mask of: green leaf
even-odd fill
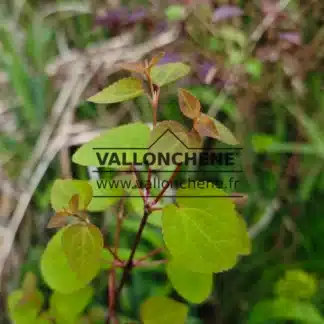
[[[163,296],[155,296],[150,298],[143,303],[140,308],[140,317],[144,324],[168,324],[173,323],[180,324],[184,324],[186,320],[188,313],[188,307],[184,304],[178,302]]]
[[[158,210],[157,211],[153,211],[149,216],[147,222],[152,225],[161,228],[162,226],[162,211]]]
[[[301,270],[287,270],[284,277],[277,282],[275,287],[275,291],[278,296],[287,298],[292,299],[309,299],[313,297],[316,293],[317,289],[317,282],[316,278],[309,274]]]
[[[34,323],[36,320],[37,315],[43,305],[36,304],[31,300],[27,300],[23,302],[24,296],[24,292],[21,290],[14,290],[8,297],[8,306],[10,318],[11,318],[13,323],[21,324],[25,324]],[[38,294],[43,302],[43,297],[39,291]]]
[[[122,79],[114,83],[100,92],[93,96],[88,99],[88,101],[101,104],[109,104],[121,102],[129,100],[137,97],[143,94],[144,92],[141,80],[131,77],[128,78]]]
[[[130,167],[125,163],[134,163],[134,155],[136,155],[137,162],[140,163],[143,161],[143,156],[146,152],[149,142],[150,130],[148,126],[142,123],[131,123],[133,124],[124,125],[111,129],[79,148],[72,157],[73,162],[81,165],[101,167],[107,167],[121,169],[125,169]]]
[[[71,268],[81,280],[90,281],[96,276],[100,269],[101,263],[101,254],[104,243],[103,242],[103,237],[99,229],[95,226],[91,224],[76,224],[65,228],[62,238],[62,246],[67,258],[69,264]]]
[[[166,8],[165,13],[166,17],[171,21],[176,21],[183,20],[186,16],[186,9],[184,6],[180,5],[171,5]]]
[[[187,75],[190,71],[190,67],[187,65],[183,63],[179,62],[175,63],[171,63],[153,67],[151,71],[151,76],[154,83],[161,87],[165,85],[173,82]]]
[[[123,190],[121,187],[115,188],[111,185],[111,188],[109,185],[110,179],[105,179],[101,180],[94,180],[88,181],[92,188],[93,197],[87,209],[89,211],[95,212],[99,212],[103,211],[107,209],[119,201],[123,195]],[[108,197],[102,197],[104,196],[110,196]]]
[[[296,321],[307,324],[323,324],[324,320],[322,316],[315,306],[308,302],[297,301],[283,298],[273,300],[266,300],[259,303],[255,305],[249,317],[247,324],[262,324],[270,320],[285,320]]]
[[[247,73],[248,73],[256,79],[260,79],[262,74],[263,66],[262,62],[260,60],[252,58],[253,59],[249,59],[246,63],[245,66]]]
[[[168,263],[166,268],[168,276],[172,284],[175,289],[181,296],[189,301],[189,302],[198,304],[201,303],[208,298],[212,290],[213,278],[213,273],[206,274],[193,272],[184,268],[182,264],[178,263],[174,260],[173,260]]]
[[[252,138],[252,145],[255,151],[258,152],[263,152],[270,148],[271,146],[277,142],[273,136],[265,134],[254,134]]]
[[[129,196],[127,196],[125,200],[126,206],[129,210],[129,212],[134,213],[141,216],[144,214],[144,202],[139,191],[139,189],[133,189],[132,191],[131,189]]]
[[[235,205],[231,199],[227,198],[227,194],[223,191],[214,187],[212,183],[205,183],[204,189],[199,189],[201,186],[191,184],[185,189],[181,189],[177,191],[177,203],[179,207],[172,205],[166,206],[163,210],[162,224],[164,240],[172,256],[185,267],[190,270],[201,273],[220,272],[232,268],[236,263],[238,255],[247,254],[246,242],[247,238],[246,227],[242,227],[242,223],[239,219],[235,209]]]
[[[42,256],[41,261],[41,272],[45,282],[51,289],[67,294],[71,293],[80,289],[87,285],[92,278],[86,278],[80,279],[76,274],[71,268],[68,263],[67,257],[63,250],[62,243],[62,238],[63,232],[67,229],[65,228],[56,233],[50,241],[47,246]]]
[[[68,209],[71,198],[75,195],[79,195],[79,210],[85,210],[89,204],[92,198],[92,189],[88,182],[89,181],[77,180],[56,180],[52,188],[51,193],[51,202],[52,206],[55,211],[60,211],[65,208]]]
[[[220,122],[215,119],[213,120],[214,122],[216,127],[219,134],[218,135],[218,140],[226,144],[231,145],[238,145],[239,143],[231,131],[224,125]]]
[[[58,292],[54,292],[51,297],[50,300],[51,313],[55,315],[55,319],[56,318],[63,322],[74,322],[77,318],[84,310],[90,302],[93,295],[93,290],[91,286],[87,286],[71,294],[63,294]]]

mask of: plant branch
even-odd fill
[[[136,262],[140,262],[148,259],[149,258],[154,256],[162,252],[163,252],[164,248],[162,247],[160,248],[158,248],[152,251],[151,251],[144,256],[140,258],[137,260],[136,261]]]
[[[132,248],[131,253],[124,268],[124,269],[120,283],[117,292],[116,297],[118,298],[120,293],[128,278],[133,267],[134,266],[133,261],[135,254],[137,248],[141,239],[142,234],[146,224],[148,218],[150,214],[150,212],[149,211],[145,211],[140,224],[138,232],[137,232],[135,240]]]
[[[150,207],[151,207],[158,203],[159,201],[163,196],[166,191],[172,183],[176,176],[182,165],[183,164],[178,164],[176,168],[173,173],[169,179],[167,183],[162,189],[161,191],[155,199],[151,204]]]

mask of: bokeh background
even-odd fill
[[[46,298],[50,293],[40,274],[39,265],[40,256],[53,232],[45,229],[52,212],[49,201],[51,186],[56,178],[89,179],[90,171],[71,162],[71,156],[77,147],[95,137],[102,131],[118,125],[139,120],[151,122],[150,105],[145,97],[117,105],[97,105],[86,102],[87,98],[128,73],[118,70],[117,62],[144,59],[162,50],[167,53],[161,63],[183,61],[193,68],[189,76],[163,89],[159,114],[159,119],[171,119],[186,123],[177,106],[177,87],[186,87],[201,100],[203,111],[223,122],[235,133],[243,148],[241,159],[243,170],[240,191],[248,196],[246,205],[238,207],[248,224],[253,243],[253,254],[242,259],[234,269],[215,276],[214,292],[203,305],[190,305],[190,323],[213,323],[221,324],[252,323],[251,317],[258,318],[257,323],[319,323],[324,313],[324,239],[324,73],[324,2],[320,0],[254,1],[198,0],[166,1],[124,0],[82,0],[78,1],[2,0],[0,6],[0,261],[1,270],[0,323],[8,323],[7,295],[19,286],[25,274],[30,271],[37,275],[39,286]],[[122,295],[120,314],[136,322],[140,304],[147,297],[158,294],[170,295],[179,300],[161,269],[133,272],[132,280]],[[90,306],[105,309],[107,292],[106,274],[94,281],[95,294]],[[147,231],[140,249],[145,251],[161,243],[160,233],[152,229]],[[133,240],[136,228],[130,221],[121,236],[125,247]],[[109,233],[109,220],[113,211],[94,216],[105,232]],[[281,294],[291,301],[288,307],[275,302]],[[219,174],[207,173],[210,181],[217,180]],[[290,270],[298,271],[288,279],[284,275]],[[206,141],[206,147],[216,143]]]

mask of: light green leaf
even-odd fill
[[[316,278],[302,270],[295,269],[297,270],[287,270],[284,277],[277,282],[275,287],[275,291],[278,296],[291,299],[309,299],[313,297],[316,293],[318,284]]]
[[[324,320],[322,316],[315,306],[308,302],[298,301],[282,298],[274,300],[266,300],[259,303],[255,305],[255,306],[250,314],[247,324],[262,324],[270,320],[285,320],[296,321],[307,324],[324,324]]]
[[[188,307],[184,304],[178,302],[163,296],[155,296],[150,298],[143,303],[140,308],[140,316],[143,324],[172,324],[170,323],[179,324],[184,324],[187,318],[188,312]]]
[[[152,225],[161,228],[162,226],[162,211],[158,210],[157,211],[153,211],[149,216],[147,222]]]
[[[101,167],[108,167],[118,169],[127,169],[130,165],[127,163],[141,163],[148,147],[150,132],[150,130],[148,126],[142,123],[131,123],[133,124],[124,125],[111,129],[98,137],[80,147],[75,153],[72,158],[73,162],[81,165]],[[136,161],[134,160],[134,156],[136,156]]]
[[[151,76],[154,83],[161,87],[165,85],[173,82],[187,75],[190,71],[190,67],[187,65],[183,63],[179,62],[175,63],[171,63],[153,67],[151,71]]]
[[[77,277],[76,273],[72,270],[68,263],[67,257],[63,250],[62,243],[62,235],[66,228],[64,228],[56,233],[50,241],[47,246],[42,256],[41,261],[41,272],[44,279],[46,283],[51,289],[56,290],[62,293],[68,294],[78,290],[82,288],[87,285],[92,278],[85,278],[81,279]]]
[[[224,125],[220,122],[215,119],[213,119],[214,122],[218,132],[218,140],[226,144],[231,145],[238,145],[239,143],[231,131]]]
[[[208,298],[212,290],[213,278],[212,273],[207,274],[193,272],[184,268],[182,264],[177,263],[175,260],[171,260],[167,265],[167,268],[166,268],[168,276],[172,284],[175,289],[181,296],[189,301],[189,302],[198,304],[201,303]]]
[[[58,292],[54,292],[51,296],[50,301],[51,313],[55,315],[55,317],[61,321],[72,322],[76,320],[79,315],[83,312],[86,307],[90,302],[93,295],[93,290],[91,286],[87,286],[71,294],[63,294]]]
[[[130,212],[132,212],[138,215],[142,216],[144,213],[144,202],[138,189],[133,189],[127,197],[125,201],[126,203],[127,208],[129,208]]]
[[[141,80],[131,77],[119,80],[95,95],[89,98],[88,101],[101,104],[109,104],[121,102],[129,100],[137,97],[143,94],[144,92]]]
[[[24,292],[21,290],[14,290],[8,297],[8,303],[9,315],[13,323],[22,324],[27,324],[36,322],[37,315],[40,310],[42,305],[36,304],[31,300],[23,300],[24,296]],[[36,292],[41,299],[43,302],[43,297],[40,292]]]
[[[55,211],[60,211],[65,208],[69,208],[69,203],[71,199],[74,195],[79,195],[79,210],[86,209],[90,202],[92,198],[92,189],[87,181],[79,180],[56,180],[52,188],[51,193],[51,202],[52,206]]]
[[[162,224],[164,240],[172,256],[190,270],[201,273],[219,272],[230,269],[235,265],[238,256],[247,252],[246,243],[242,240],[247,238],[244,233],[247,229],[242,224],[237,215],[233,201],[225,196],[228,195],[223,191],[214,187],[214,185],[206,182],[203,190],[199,189],[198,185],[194,186],[191,184],[185,189],[181,189],[177,191],[177,203],[179,207],[172,205],[166,206],[163,210]]]
[[[96,276],[100,269],[101,263],[101,254],[104,243],[103,242],[103,237],[99,229],[95,226],[91,224],[75,224],[65,228],[62,238],[62,246],[67,258],[69,264],[71,268],[76,274],[76,276],[82,280],[90,281]]]
[[[252,145],[255,151],[258,152],[263,152],[270,148],[274,144],[277,142],[273,136],[265,134],[254,134],[252,138]]]
[[[176,21],[183,20],[186,16],[186,8],[182,5],[171,5],[166,8],[165,13],[166,17],[171,21]]]
[[[187,130],[179,123],[175,121],[164,121],[157,124],[152,131],[149,142],[150,151],[156,158],[154,165],[152,162],[151,167],[153,169],[158,169],[166,167],[175,166],[179,163],[182,163],[184,159],[184,153],[188,151],[189,143],[189,139]],[[164,161],[164,160],[158,156],[168,157],[169,155],[170,159]],[[173,156],[175,161],[172,160]],[[180,154],[177,157],[176,154]]]
[[[101,180],[94,180],[88,181],[92,188],[93,197],[87,209],[88,211],[97,212],[103,211],[107,209],[119,201],[123,195],[123,190],[121,187],[115,188],[113,185],[109,186],[110,180],[103,179]]]

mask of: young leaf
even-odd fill
[[[238,141],[230,130],[220,122],[215,119],[213,120],[214,122],[216,127],[219,134],[219,136],[218,140],[226,144],[231,145],[238,145],[239,143]]]
[[[76,213],[79,209],[79,195],[73,195],[70,200],[69,205],[69,211],[73,213]]]
[[[191,119],[196,119],[194,118],[200,117],[199,116],[201,112],[201,105],[198,99],[185,89],[180,89],[179,92],[179,102],[180,108],[183,114],[187,117]]]
[[[60,228],[65,226],[66,224],[67,226],[68,215],[64,212],[58,212],[53,216],[52,216],[47,226],[47,228],[51,229],[54,228]]]
[[[132,77],[122,79],[114,83],[100,92],[93,96],[87,100],[94,103],[103,104],[109,104],[122,102],[130,100],[136,98],[144,93],[144,89],[140,80]]]
[[[212,291],[213,277],[212,273],[199,273],[193,272],[184,268],[182,264],[177,263],[175,260],[170,260],[172,261],[168,263],[166,268],[168,276],[173,286],[179,294],[190,302],[198,304],[206,300]]]
[[[126,62],[124,63],[117,64],[120,68],[128,71],[137,73],[142,74],[145,72],[145,67],[143,63],[141,62]]]
[[[62,245],[62,235],[65,230],[66,229],[62,229],[56,233],[49,242],[42,256],[41,261],[41,272],[45,282],[52,289],[58,291],[62,293],[67,294],[71,293],[85,287],[92,278],[85,278],[81,279],[77,277],[75,272],[71,268],[68,263],[67,258],[63,250]]]
[[[131,165],[127,164],[133,162],[141,163],[149,142],[150,130],[148,126],[142,123],[131,123],[133,124],[124,125],[111,129],[98,137],[87,143],[78,149],[72,158],[73,162],[81,165],[103,167],[109,167],[117,169],[127,169]],[[136,161],[134,161],[134,156],[136,156]]]
[[[235,145],[239,144],[237,140],[229,129],[220,122],[215,119],[204,114],[201,114],[194,122],[194,127],[198,133],[202,136],[206,136],[211,137],[217,139],[222,142],[229,145]]]
[[[73,293],[69,294],[63,294],[55,291],[51,296],[50,300],[50,304],[52,315],[55,315],[55,318],[63,323],[72,323],[76,322],[77,317],[81,314],[90,302],[93,295],[93,290],[91,286],[87,286]]]
[[[186,268],[195,272],[203,273],[218,272],[230,269],[235,265],[238,256],[247,252],[246,243],[242,240],[246,238],[246,229],[239,220],[236,212],[234,203],[229,199],[224,191],[216,188],[210,183],[205,183],[204,190],[197,186],[189,186],[185,189],[179,189],[177,192],[177,200],[178,208],[174,205],[166,206],[163,210],[162,224],[164,241],[172,256]]]
[[[187,65],[183,63],[179,62],[175,63],[171,63],[153,67],[151,71],[151,77],[154,83],[161,87],[165,85],[173,82],[187,75],[190,71],[190,67]]]
[[[60,212],[65,209],[69,210],[71,206],[75,209],[76,198],[78,201],[78,206],[79,210],[85,210],[89,204],[92,198],[92,189],[87,181],[79,180],[72,180],[57,180],[55,181],[51,191],[51,203],[54,210]],[[74,199],[74,202],[70,203],[72,198]],[[78,198],[74,197],[78,195]]]
[[[158,53],[152,57],[150,62],[149,65],[149,69],[150,69],[159,63],[160,60],[165,56],[165,52],[160,52]]]
[[[82,280],[91,281],[97,274],[101,265],[101,253],[103,246],[103,238],[99,229],[95,226],[91,224],[76,224],[68,227],[64,230],[62,237],[62,246],[67,258],[69,264],[71,268],[76,274],[76,276]]]
[[[163,296],[155,296],[148,299],[141,305],[140,310],[140,316],[143,324],[166,324],[170,323],[179,324],[185,324],[187,318],[188,312],[188,307],[184,304],[178,302]]]
[[[198,132],[201,137],[205,137],[205,136],[217,139],[219,139],[219,133],[212,118],[204,114],[200,114],[199,117],[196,118],[194,122],[194,129]]]

